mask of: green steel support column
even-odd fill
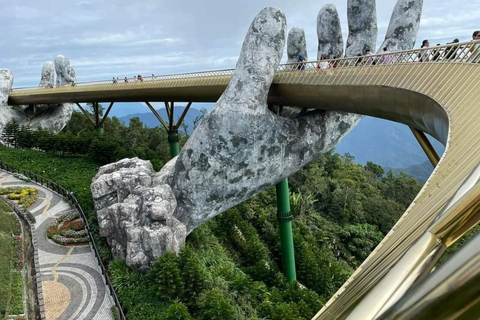
[[[98,102],[94,102],[93,105],[95,120],[95,129],[97,136],[102,136],[104,133],[103,124],[101,124],[99,110]]]
[[[296,275],[294,251],[292,227],[292,217],[290,209],[290,204],[288,183],[288,179],[286,178],[276,185],[277,204],[281,246],[283,271],[288,281],[288,282],[296,281]]]
[[[103,136],[104,132],[104,130],[103,126],[95,126],[95,129],[97,136]]]
[[[168,131],[168,140],[170,147],[170,152],[171,158],[173,158],[178,155],[180,151],[179,144],[179,140],[178,131],[176,130],[174,131]]]

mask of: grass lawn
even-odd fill
[[[10,207],[0,200],[0,318],[6,311],[10,314],[19,314],[23,313],[23,296],[22,298],[23,282],[20,272],[16,269],[16,265],[19,259],[19,251],[22,244],[15,240],[13,236],[20,236],[20,229],[18,224],[13,215]]]
[[[30,171],[40,175],[45,178],[55,182],[69,191],[73,191],[75,196],[82,206],[85,211],[93,209],[93,202],[90,190],[91,181],[98,170],[98,165],[86,157],[75,157],[67,156],[63,157],[50,153],[32,150],[12,149],[0,146],[0,159],[4,162],[17,168]]]

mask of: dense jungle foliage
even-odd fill
[[[328,153],[288,179],[290,184],[295,253],[298,283],[288,284],[282,274],[275,188],[271,188],[195,229],[187,238],[187,244],[178,255],[169,252],[160,258],[148,273],[142,274],[132,270],[119,260],[113,260],[105,240],[96,235],[103,260],[108,264],[113,283],[128,319],[279,319],[310,319],[347,279],[385,235],[402,214],[421,188],[419,182],[404,174],[396,175],[371,162],[364,166],[354,163],[352,156]],[[168,159],[167,133],[161,128],[146,129],[137,118],[133,118],[127,128],[115,118],[106,120],[104,137],[99,138],[94,135],[93,126],[79,113],[75,113],[63,133],[56,136],[42,130],[34,132],[27,128],[17,128],[16,134],[4,133],[12,145],[37,150],[0,148],[0,160],[19,168],[34,171],[74,192],[95,231],[97,223],[89,187],[99,165],[125,157],[136,156],[154,161],[158,170]],[[77,150],[72,147],[73,140],[84,146]],[[20,138],[22,130],[28,136],[27,143]]]

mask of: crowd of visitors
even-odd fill
[[[430,46],[429,40],[423,40],[420,49],[426,49],[418,53],[418,61],[423,62],[447,60],[447,61],[461,59],[468,55],[470,62],[476,63],[480,63],[480,42],[474,42],[480,39],[480,29],[473,32],[471,43],[461,46],[454,46],[459,43],[459,39],[455,39],[451,42],[447,43],[447,47],[441,47],[440,43],[435,46],[439,48],[428,49]],[[366,65],[391,64],[394,59],[394,54],[389,51],[387,47],[383,47],[381,55],[374,55],[370,49],[366,49],[363,56],[358,54],[355,66]],[[331,60],[328,55],[321,55],[320,60],[316,66],[317,69],[325,69],[336,68],[341,65],[342,61],[338,60],[336,56],[331,56]],[[307,66],[307,61],[303,55],[299,55],[297,62],[296,69],[301,70],[305,70]],[[133,82],[143,82],[144,80],[141,74],[133,77]],[[119,81],[119,78],[112,77],[112,83],[116,85]],[[155,74],[152,74],[149,80],[156,80]],[[129,78],[125,77],[122,82],[129,83]],[[68,85],[75,86],[74,82],[67,84]],[[54,87],[52,85],[47,87]]]
[[[456,46],[455,44],[459,43],[459,39],[455,39],[451,42],[447,43],[447,46],[441,47],[441,44],[437,44],[437,48],[427,49],[431,47],[429,40],[423,40],[420,49],[426,49],[418,53],[418,61],[416,58],[414,61],[424,62],[446,60],[453,60],[463,58],[469,56],[469,62],[480,63],[480,42],[473,42],[479,40],[480,40],[480,30],[473,32],[472,38],[472,42],[463,46]],[[364,55],[358,53],[355,65],[358,66],[365,65],[392,64],[395,57],[393,53],[388,50],[388,47],[383,47],[381,55],[374,55],[369,48],[365,50]],[[321,55],[319,61],[316,66],[317,69],[326,69],[335,68],[344,63],[351,64],[351,60],[347,61],[337,60],[336,56]],[[303,70],[307,67],[307,62],[304,57],[301,54],[298,59],[297,70]]]

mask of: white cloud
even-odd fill
[[[179,42],[181,42],[181,39],[172,37],[160,38],[154,38],[145,34],[141,34],[132,31],[128,31],[124,33],[111,33],[95,34],[83,35],[76,37],[71,40],[74,44],[85,46],[100,45],[117,46],[121,46],[132,47],[140,45],[159,44],[169,44]]]
[[[289,0],[206,0],[202,1],[182,0],[169,1],[163,0],[103,0],[99,1],[89,0],[70,1],[60,0],[0,0],[2,4],[0,15],[2,19],[2,36],[0,40],[0,67],[10,68],[21,83],[32,81],[32,86],[37,84],[42,62],[54,59],[57,54],[62,54],[69,58],[76,69],[79,79],[102,79],[123,75],[199,71],[203,70],[234,67],[247,29],[254,16],[264,7],[271,5],[281,8],[287,16],[288,28],[298,25],[305,27],[309,57],[315,59],[317,50],[316,31],[316,15],[325,2],[314,0],[305,0],[301,3]],[[470,40],[473,30],[480,28],[477,21],[480,14],[480,0],[459,1],[424,0],[424,15],[419,34],[420,39],[430,39],[436,42],[444,43],[458,37],[462,41]],[[395,1],[377,0],[379,43],[383,39]],[[340,15],[345,41],[348,33],[346,14],[347,0],[328,0],[337,6]]]

